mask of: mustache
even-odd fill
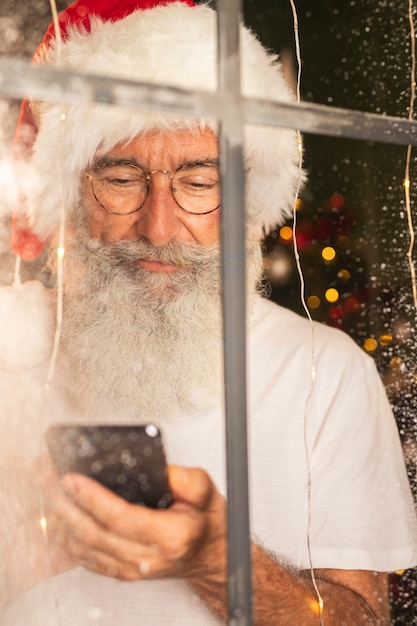
[[[163,246],[154,246],[145,239],[140,239],[111,242],[89,239],[85,247],[89,256],[93,257],[98,261],[106,262],[113,266],[127,265],[134,264],[138,259],[145,258],[154,261],[176,265],[180,268],[194,269],[204,266],[208,263],[217,263],[220,267],[220,244],[214,244],[207,246],[192,242],[185,244],[174,240]]]

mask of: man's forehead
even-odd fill
[[[95,156],[95,160],[104,158],[125,159],[132,159],[141,162],[148,162],[157,160],[159,167],[161,161],[170,161],[174,164],[184,161],[211,158],[218,158],[218,139],[216,134],[209,128],[154,130],[142,133],[133,138],[119,142],[107,151],[98,150]]]

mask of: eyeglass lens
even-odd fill
[[[171,183],[171,189],[176,202],[183,210],[196,214],[203,214],[215,210],[220,204],[220,186],[218,166],[210,163],[196,164],[181,167],[173,173],[162,170],[155,170],[148,175],[138,167],[125,164],[112,163],[101,165],[88,174],[91,181],[94,194],[98,202],[108,211],[116,214],[125,215],[132,213],[140,209],[144,203],[152,185],[151,178],[157,171],[169,176]]]

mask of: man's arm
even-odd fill
[[[227,622],[227,606],[226,537],[225,524],[226,502],[203,470],[170,467],[170,481],[175,503],[167,511],[156,511],[128,504],[93,481],[79,475],[69,475],[62,480],[67,495],[57,499],[54,514],[60,521],[61,535],[72,558],[92,571],[124,580],[137,580],[151,578],[182,577],[189,585],[223,621]],[[278,626],[290,623],[316,626],[320,624],[318,600],[308,571],[297,572],[283,565],[259,546],[252,545],[253,566],[255,621],[256,626]],[[327,569],[315,571],[317,583],[323,602],[323,621],[327,626],[382,625],[389,624],[387,576],[367,571],[348,571]]]
[[[316,626],[320,624],[320,607],[311,576],[311,572],[306,570],[298,572],[282,565],[273,557],[264,552],[258,545],[252,545],[252,556],[254,605],[255,626],[285,625],[289,623]],[[351,626],[385,626],[390,624],[390,617],[388,595],[388,577],[385,573],[355,570],[320,569],[314,571],[315,580],[322,602],[322,623],[326,626],[340,626],[344,624]],[[222,619],[227,623],[226,601],[226,584],[223,580],[216,585],[207,584],[204,580],[192,584],[193,588]]]

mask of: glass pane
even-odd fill
[[[403,184],[405,173],[406,148],[307,135],[304,139],[305,166],[310,178],[301,195],[297,217],[297,239],[305,282],[306,302],[313,318],[348,333],[376,362],[393,405],[405,451],[412,488],[417,498],[416,463],[415,314],[407,256],[409,233],[406,215]],[[340,8],[336,0],[296,1],[300,25],[299,30],[303,62],[301,91],[303,100],[327,105],[401,116],[408,115],[410,62],[409,29],[406,3],[385,2],[381,0],[351,1]],[[0,10],[0,53],[31,57],[50,19],[50,4],[44,0],[16,3],[11,0],[3,0]],[[282,54],[290,79],[294,80],[294,38],[291,8],[288,0],[244,0],[244,16],[266,45]],[[270,277],[270,298],[304,315],[299,294],[300,288],[292,248],[291,220],[282,227],[275,229],[265,242],[265,265]],[[7,194],[12,192],[8,180],[8,158],[19,108],[19,102],[0,100],[0,259],[1,267],[0,284],[12,284],[14,272],[14,258],[7,252],[10,227]],[[415,624],[417,572],[413,570],[391,576],[391,598],[394,624]],[[22,279],[44,271],[44,261],[41,257],[36,266],[23,264]],[[415,190],[415,160],[413,155],[411,173],[412,209]],[[198,450],[193,450],[193,458],[198,464]],[[70,2],[58,2],[58,11]],[[100,619],[96,612],[90,619]]]
[[[350,0],[342,5],[336,0],[318,0],[313,3],[308,0],[297,0],[295,4],[298,16],[300,45],[303,64],[302,81],[302,100],[333,106],[406,117],[408,112],[411,64],[410,53],[410,29],[407,2],[368,0],[361,2]],[[294,57],[294,36],[293,17],[289,0],[278,0],[272,3],[267,0],[243,0],[245,18],[259,34],[262,41],[273,50]]]
[[[304,139],[305,164],[310,180],[302,193],[297,214],[297,240],[304,277],[306,302],[313,319],[339,328],[350,335],[376,362],[392,403],[403,443],[412,489],[417,499],[416,470],[416,437],[415,304],[413,300],[411,274],[407,257],[410,240],[406,211],[404,184],[407,148],[306,135]],[[377,113],[408,117],[411,67],[408,4],[375,0],[343,3],[322,0],[318,2],[296,1],[302,61],[301,97],[304,101]],[[293,20],[290,3],[284,0],[273,3],[255,0],[244,0],[245,17],[267,44],[281,55],[294,82],[296,72]],[[292,224],[290,220],[282,229],[277,228],[266,241],[266,267],[270,275],[270,298],[304,315],[300,297],[300,283],[292,249]],[[392,575],[391,597],[394,624],[415,624],[417,570]],[[411,211],[415,213],[415,157],[413,152],[411,162]]]

